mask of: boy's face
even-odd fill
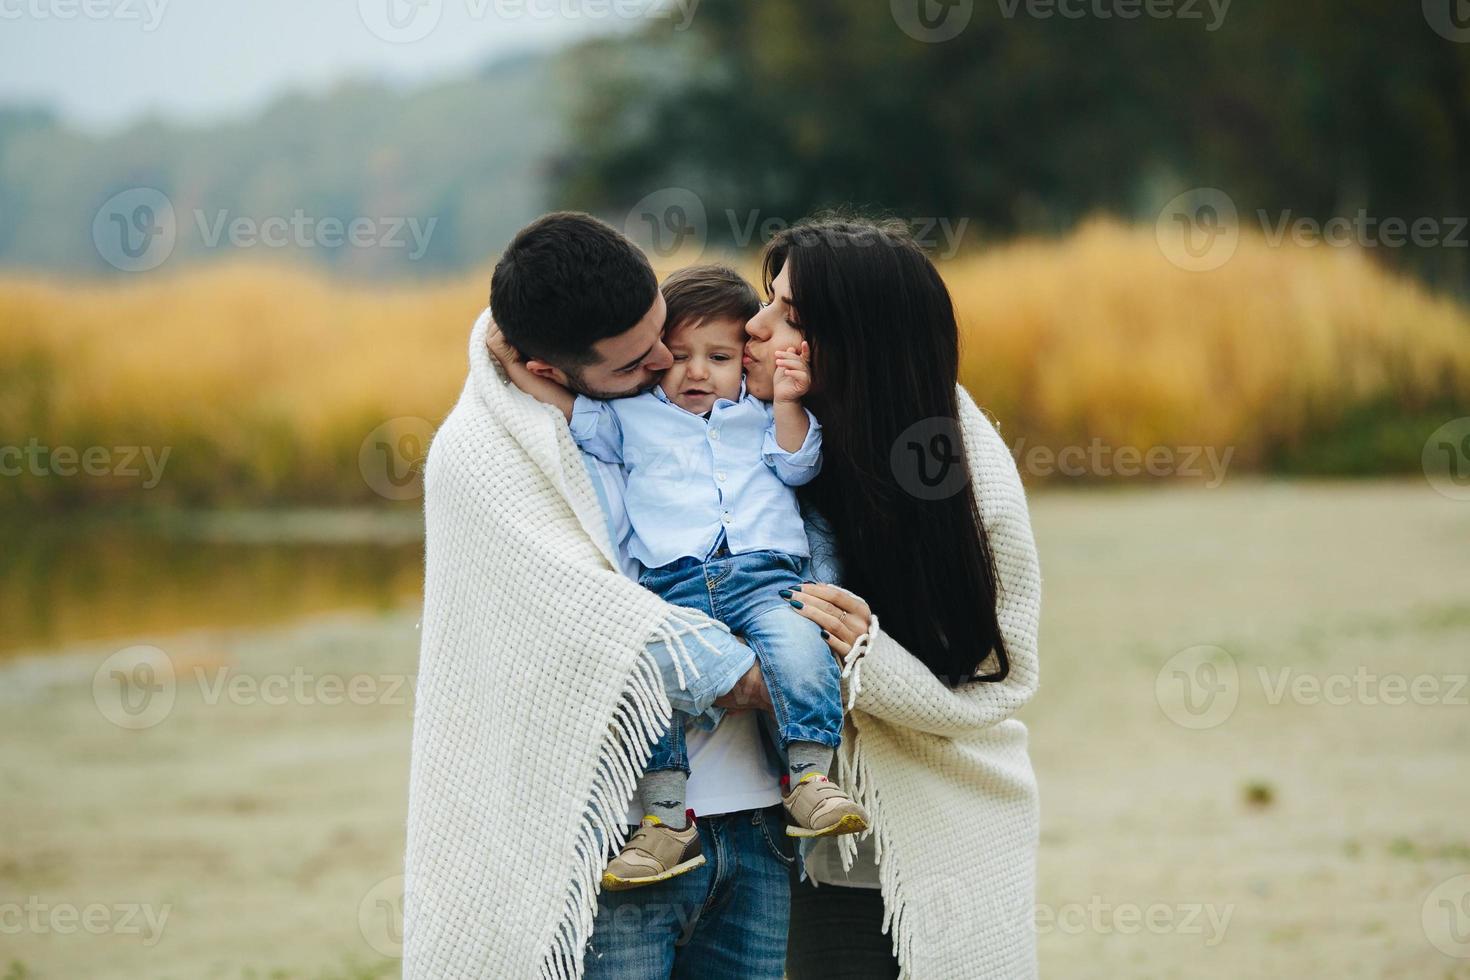
[[[741,357],[746,337],[743,323],[735,318],[681,323],[666,333],[664,340],[673,357],[673,364],[663,376],[660,386],[671,402],[692,413],[702,415],[710,410],[718,398],[733,400],[739,398],[742,376]]]

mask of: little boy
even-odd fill
[[[868,827],[867,813],[827,778],[834,747],[840,743],[842,720],[839,671],[817,625],[796,614],[781,593],[801,585],[810,570],[810,552],[794,489],[814,478],[820,468],[821,426],[800,402],[810,386],[806,349],[778,352],[772,405],[746,393],[742,366],[746,322],[760,307],[754,290],[737,272],[723,266],[696,266],[671,274],[662,286],[667,312],[664,340],[674,360],[656,389],[630,398],[605,401],[579,396],[535,377],[520,364],[505,364],[512,382],[540,400],[563,408],[579,447],[626,470],[630,553],[646,570],[638,581],[673,604],[703,611],[745,638],[756,654],[775,709],[774,740],[787,767],[788,792],[783,794],[792,836],[813,837],[860,832]],[[683,743],[685,716],[679,714],[656,746],[638,791],[646,817],[602,876],[610,891],[638,887],[685,873],[705,863],[692,812],[684,808],[688,765]]]

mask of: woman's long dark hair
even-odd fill
[[[823,466],[818,477],[801,490],[804,503],[815,508],[832,526],[846,587],[867,600],[887,631],[949,685],[969,679],[1000,681],[1008,675],[1009,663],[996,612],[998,581],[989,540],[972,492],[958,422],[958,328],[950,295],[936,268],[901,224],[823,218],[796,225],[773,238],[762,259],[766,291],[783,268],[788,268],[795,319],[811,345],[813,384],[807,403],[824,427]],[[916,432],[921,446],[936,437],[964,484],[936,495],[913,482],[914,474],[899,464],[907,447],[894,451],[901,437],[910,442]],[[993,652],[999,668],[976,677]]]

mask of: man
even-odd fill
[[[572,887],[568,918],[557,928],[544,975],[640,979],[682,976],[780,978],[783,971],[793,848],[784,833],[778,773],[761,747],[753,713],[730,713],[712,732],[691,726],[687,744],[690,767],[687,804],[695,811],[707,864],[676,878],[627,892],[601,894],[580,963],[570,963],[572,939],[581,935],[578,916],[593,913],[585,884]],[[491,311],[504,342],[488,329],[484,339],[494,358],[520,357],[529,371],[572,390],[605,399],[631,396],[651,389],[673,361],[661,338],[666,309],[651,266],[638,248],[609,226],[584,214],[556,213],[542,217],[518,233],[498,263],[492,278]],[[409,888],[420,891],[406,900],[415,912],[407,924],[405,974],[516,969],[521,960],[501,962],[495,950],[540,922],[518,922],[499,906],[488,915],[489,937],[465,941],[463,958],[442,956],[439,947],[486,923],[444,923],[450,909],[470,909],[487,884],[474,874],[444,871],[443,863],[498,862],[519,846],[478,840],[448,855],[430,844],[461,825],[473,807],[458,808],[448,819],[414,819],[443,796],[491,795],[513,811],[523,796],[551,813],[489,812],[482,819],[513,826],[527,819],[562,827],[556,787],[529,786],[514,796],[445,775],[473,760],[468,750],[444,751],[446,721],[493,710],[530,713],[521,690],[509,692],[510,705],[492,705],[462,697],[449,706],[450,676],[497,666],[503,657],[528,656],[552,625],[491,653],[471,651],[450,669],[440,648],[467,627],[435,625],[427,613],[420,681],[422,718],[416,717],[414,782],[410,805]],[[687,617],[672,616],[646,647],[671,707],[697,716],[715,707],[768,707],[767,693],[750,652],[720,631],[699,626],[697,639],[720,649],[714,673],[688,671],[667,638],[689,632]],[[438,585],[464,564],[434,558],[447,552],[441,514],[451,508],[439,486],[467,484],[453,455],[471,452],[438,445],[461,440],[453,415],[437,438],[426,486],[430,533],[426,599],[466,590]],[[584,454],[580,461],[594,491],[601,528],[580,512],[575,486],[566,492],[585,546],[605,531],[618,567],[626,576],[637,573],[623,546],[628,530],[618,469]],[[517,594],[559,593],[560,564],[514,561],[507,555],[495,570]],[[505,464],[485,501],[496,506],[556,466],[541,443],[530,454],[538,468]],[[539,428],[549,417],[492,389],[494,424]],[[486,535],[537,535],[542,523],[571,528],[551,510],[532,518],[489,516]],[[503,671],[484,686],[519,684],[521,675]],[[594,786],[592,803],[628,788],[613,778],[606,794]],[[570,718],[571,704],[542,704],[550,716]],[[518,731],[508,725],[477,740],[504,739]],[[619,601],[620,608],[642,601],[640,589]],[[553,474],[557,487],[576,481],[569,473]],[[570,438],[563,427],[555,436],[562,451]],[[551,740],[567,737],[553,728],[538,735]],[[474,366],[459,413],[477,380]],[[589,611],[570,607],[563,612],[572,618]],[[520,758],[512,745],[510,767]]]

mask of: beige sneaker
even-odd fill
[[[795,837],[820,837],[859,833],[869,828],[868,814],[842,790],[819,773],[808,773],[783,798],[783,803],[792,822],[786,829],[786,834]]]
[[[674,830],[654,816],[647,815],[616,857],[609,863],[602,877],[602,888],[612,891],[628,890],[668,879],[685,873],[705,864],[698,830],[692,817],[685,830]]]

